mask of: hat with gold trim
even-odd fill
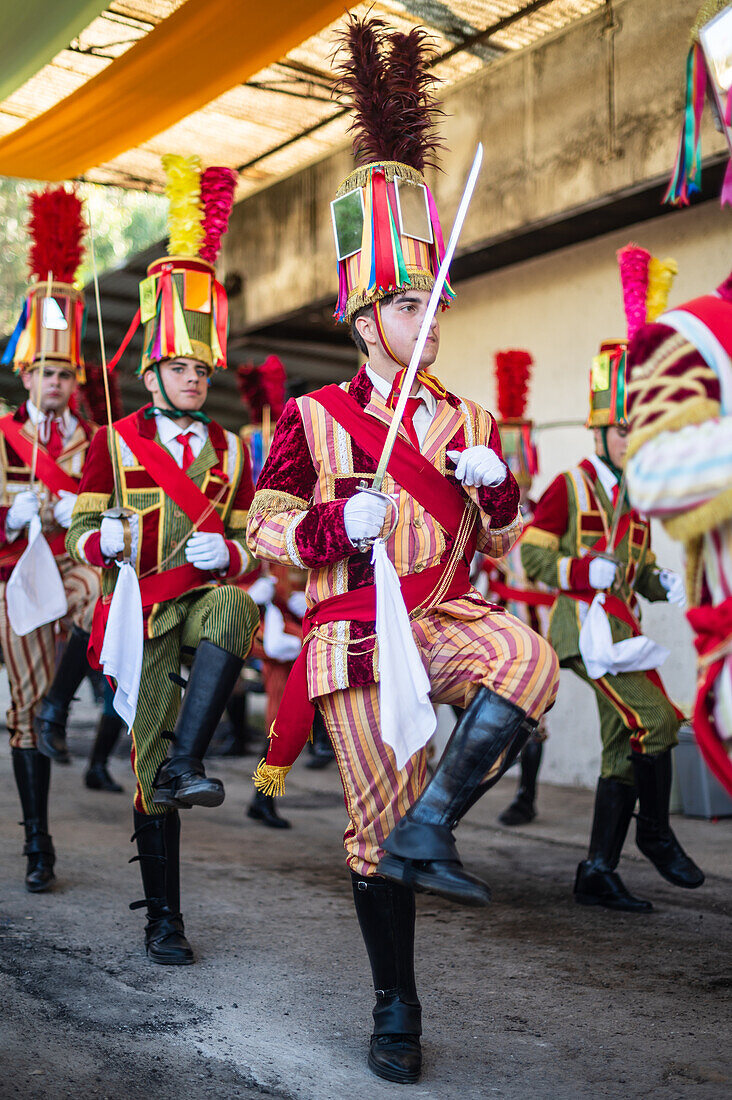
[[[341,102],[351,107],[355,116],[351,129],[357,166],[339,187],[331,208],[338,266],[339,288],[335,317],[349,323],[358,310],[402,289],[431,290],[444,254],[444,244],[436,204],[423,175],[426,166],[435,166],[434,156],[440,144],[434,134],[433,117],[437,110],[432,91],[437,79],[428,71],[432,53],[426,33],[417,27],[406,33],[392,31],[378,18],[361,19],[351,16],[336,55],[341,57],[337,94]],[[445,309],[455,296],[447,281],[440,301]]]
[[[85,321],[84,293],[73,285],[83,254],[82,239],[86,229],[83,217],[83,204],[77,193],[62,186],[30,194],[29,199],[30,219],[27,227],[31,242],[28,261],[31,279],[19,319],[2,355],[2,364],[13,363],[15,371],[32,370],[43,361],[68,364],[75,370],[79,383],[85,380],[82,340]]]
[[[226,167],[211,167],[202,171],[199,157],[168,154],[161,158],[166,174],[166,195],[169,201],[168,226],[168,255],[151,262],[139,287],[140,307],[125,338],[110,365],[110,370],[116,366],[138,326],[143,325],[143,347],[138,376],[165,359],[181,357],[198,360],[211,370],[227,368],[226,351],[228,328],[228,305],[226,292],[216,277],[214,264],[219,252],[221,239],[227,228],[236,184],[236,172]]]
[[[590,409],[586,427],[607,427],[627,424],[627,347],[637,331],[645,324],[655,321],[665,310],[673,280],[678,270],[676,262],[670,258],[659,260],[644,249],[632,243],[617,252],[627,327],[627,338],[604,340],[597,355],[593,358],[590,371]]]

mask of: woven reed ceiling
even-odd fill
[[[291,173],[342,144],[346,137],[347,120],[330,98],[334,36],[345,20],[344,16],[244,83],[235,87],[149,141],[89,170],[83,178],[94,182],[151,190],[162,190],[161,154],[169,151],[199,154],[205,164],[229,165],[240,169],[238,199]],[[446,86],[452,85],[509,52],[517,51],[603,6],[603,0],[452,0],[378,0],[351,8],[357,15],[370,11],[401,30],[420,24],[430,30],[439,58],[434,70]],[[116,0],[47,65],[0,104],[0,138],[54,106],[108,66],[176,10],[186,0]],[[488,28],[496,28],[490,36],[474,39]],[[164,96],[164,79],[159,78]]]

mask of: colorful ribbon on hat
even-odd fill
[[[707,72],[701,47],[699,42],[694,42],[687,56],[686,75],[686,92],[684,116],[674,168],[670,182],[662,201],[676,206],[688,205],[690,195],[701,189],[701,124],[707,80]]]

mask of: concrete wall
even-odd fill
[[[494,408],[493,352],[512,347],[526,347],[536,359],[528,412],[537,421],[541,468],[537,486],[540,492],[559,471],[577,462],[593,444],[590,433],[582,426],[586,418],[589,363],[602,338],[623,335],[625,328],[615,251],[633,239],[660,257],[674,256],[680,267],[670,300],[673,305],[711,289],[726,277],[732,263],[732,215],[714,201],[655,220],[460,284],[455,306],[442,317],[438,375],[449,388]],[[570,673],[563,672],[559,702],[548,718],[551,730],[542,776],[549,781],[593,785],[599,761],[598,724],[591,692]],[[672,651],[661,673],[676,701],[687,707],[694,695],[694,663],[690,632],[682,612],[675,607],[643,602],[644,630]],[[671,568],[682,570],[679,546],[669,540],[660,526],[654,523],[653,542],[659,561]]]
[[[442,159],[444,172],[429,175],[444,226],[450,226],[478,140],[485,144],[485,162],[461,241],[461,250],[468,253],[542,223],[554,221],[665,177],[670,172],[678,136],[688,34],[699,0],[620,0],[614,5],[615,31],[607,35],[603,10],[515,55],[507,56],[450,91],[443,100],[446,116],[440,126],[446,149]],[[231,303],[232,333],[265,324],[305,307],[335,297],[337,289],[329,204],[352,163],[346,148],[236,205],[223,249],[220,270],[242,274],[245,292]],[[722,149],[722,139],[706,123],[705,154]]]

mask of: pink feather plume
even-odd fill
[[[648,251],[631,243],[617,252],[627,326],[627,337],[630,342],[638,329],[646,323],[646,300],[651,256]]]
[[[203,219],[204,242],[199,251],[199,256],[210,263],[214,264],[218,256],[222,237],[227,229],[232,207],[237,178],[236,172],[230,168],[220,167],[209,167],[201,174],[201,202],[204,210]]]

